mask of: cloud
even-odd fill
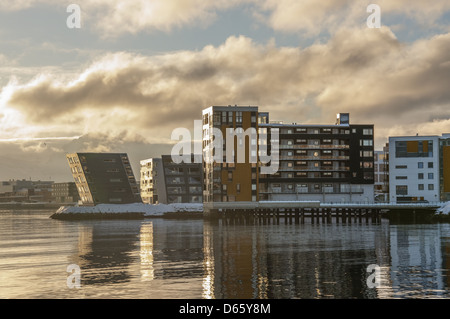
[[[19,113],[29,126],[49,133],[70,130],[71,135],[104,134],[103,140],[112,139],[153,143],[169,143],[172,130],[178,127],[192,128],[194,120],[199,119],[202,109],[211,105],[259,105],[261,110],[271,111],[271,118],[307,123],[333,123],[337,112],[350,112],[354,123],[363,122],[375,123],[378,134],[383,137],[395,126],[400,134],[408,125],[425,125],[437,119],[450,118],[450,71],[450,34],[444,34],[407,44],[400,42],[388,27],[379,29],[357,28],[341,28],[325,43],[317,43],[305,48],[293,47],[278,47],[274,41],[259,45],[247,37],[230,37],[221,46],[207,46],[199,51],[183,51],[154,56],[147,56],[120,52],[103,56],[70,79],[50,74],[40,76],[25,84],[12,84],[7,88],[8,96],[1,98],[3,108]]]
[[[348,0],[330,0],[326,1],[304,0],[300,1],[294,0],[266,0],[262,1],[258,1],[254,8],[254,15],[261,21],[277,31],[292,33],[300,33],[302,37],[313,37],[321,35],[323,33],[333,34],[341,28],[352,28],[365,26],[367,19],[371,13],[366,11],[369,4],[375,3],[380,6],[383,25],[388,25],[392,17],[397,17],[396,22],[399,16],[406,16],[419,25],[430,27],[431,26],[435,27],[438,21],[444,14],[450,10],[450,2],[446,0],[436,0],[431,3],[420,0],[381,0],[374,2],[371,0],[362,0],[358,1]]]
[[[116,38],[124,35],[157,31],[168,32],[187,27],[207,27],[216,20],[218,14],[230,9],[240,9],[245,10],[259,22],[268,26],[274,30],[282,32],[297,33],[302,37],[311,37],[326,33],[332,34],[340,28],[357,27],[364,26],[370,13],[366,12],[367,7],[373,0],[330,0],[326,1],[306,0],[185,0],[126,0],[79,0],[75,2],[82,8],[82,26],[96,31],[103,38]],[[382,25],[389,25],[390,17],[406,16],[422,26],[435,27],[441,17],[450,10],[450,2],[446,0],[435,0],[431,2],[419,0],[380,0],[376,2],[381,8],[382,18]],[[58,7],[65,12],[66,4],[56,0],[5,0],[0,3],[0,11],[16,11],[38,6],[47,5]]]
[[[81,19],[83,27],[87,27],[95,29],[103,38],[115,38],[127,34],[134,34],[144,31],[150,32],[155,30],[169,32],[174,29],[186,26],[197,26],[204,27],[210,24],[216,17],[217,11],[226,10],[239,4],[248,2],[248,0],[243,1],[235,0],[185,0],[181,1],[177,0],[97,0],[80,0],[73,2],[80,6],[82,12]],[[5,0],[0,3],[0,11],[15,11],[24,10],[33,7],[45,5],[50,5],[64,9],[70,4],[55,0]]]

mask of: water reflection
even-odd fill
[[[141,226],[139,222],[135,221],[97,221],[93,222],[79,223],[79,231],[78,250],[75,255],[71,258],[70,262],[79,265],[82,270],[81,285],[89,285],[117,283],[130,281],[130,274],[127,268],[133,261],[129,253],[135,249],[135,244],[138,239]]]
[[[382,239],[386,237],[386,227],[374,226],[364,226],[364,232],[355,225],[350,226],[333,224],[305,225],[283,225],[255,226],[204,223],[205,247],[205,261],[207,289],[203,296],[219,298],[366,298],[375,297],[373,291],[366,288],[366,269],[369,264],[378,263],[382,266],[385,258],[382,253],[388,249]],[[381,249],[375,249],[376,243]]]
[[[448,237],[449,227],[438,225],[419,225],[391,226],[386,220],[380,224],[366,225],[359,224],[345,225],[341,224],[269,225],[264,226],[234,225],[204,223],[204,258],[205,275],[203,283],[203,298],[370,298],[449,297],[449,240],[441,235],[443,226]],[[380,286],[372,289],[366,284],[369,274],[366,269],[371,263],[380,266]]]
[[[10,289],[1,291],[6,298],[15,290],[17,295],[25,296],[28,290],[17,286],[19,276],[28,279],[27,274],[33,274],[39,284],[28,295],[46,296],[142,298],[256,298],[260,299],[301,298],[450,298],[450,224],[425,224],[391,225],[385,219],[380,223],[318,223],[267,225],[185,220],[103,221],[67,222],[38,219],[33,215],[22,217],[21,228],[29,229],[28,233],[11,228],[13,220],[17,223],[17,215],[4,215],[0,223],[0,272],[16,279],[2,282]],[[67,275],[64,268],[69,264],[78,264],[82,271],[80,290],[70,290],[65,286]],[[372,264],[380,266],[381,286],[371,289],[367,284],[368,275],[367,267]],[[60,275],[54,276],[53,269],[62,269]],[[41,264],[44,256],[47,264]],[[23,268],[26,262],[31,268]],[[31,257],[38,262],[30,263]]]

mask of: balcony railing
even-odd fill
[[[332,167],[304,167],[300,168],[284,167],[279,167],[278,171],[297,172],[319,172],[324,171],[328,172],[332,171],[339,172],[346,172],[350,171],[350,167],[340,167],[336,168]]]
[[[280,160],[348,160],[351,158],[348,156],[297,156],[299,155],[293,156],[287,156],[283,155],[285,156],[280,156]]]
[[[324,144],[317,145],[309,144],[296,144],[290,145],[284,144],[280,144],[279,147],[281,149],[348,149],[351,147],[348,145],[342,145]]]
[[[269,189],[260,188],[258,193],[277,194],[299,194],[297,195],[315,194],[319,195],[324,194],[338,194],[336,195],[343,194],[364,194],[364,191],[361,189],[351,190],[353,191],[347,190],[337,190],[339,191],[325,189],[323,190],[292,190],[276,188],[267,188]]]

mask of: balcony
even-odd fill
[[[279,171],[292,172],[319,172],[323,171],[330,172],[346,172],[350,171],[350,167],[340,167],[336,168],[332,167],[305,167],[299,168],[285,167],[281,167],[277,170]]]
[[[270,194],[296,194],[300,195],[315,194],[338,194],[336,195],[343,194],[364,194],[364,191],[361,189],[356,189],[351,191],[349,190],[338,190],[336,191],[332,189],[315,190],[299,189],[301,190],[290,189],[292,190],[286,189],[276,188],[272,187],[271,189],[270,187],[266,189],[261,189],[260,188],[259,193]]]
[[[296,155],[294,156],[280,156],[280,160],[348,160],[351,158],[348,156],[300,156]]]
[[[318,145],[302,144],[296,144],[290,145],[284,144],[280,144],[278,149],[345,149],[345,150],[350,148],[350,146],[348,145],[338,145],[322,144]]]

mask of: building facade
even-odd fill
[[[338,114],[337,122],[332,125],[314,125],[286,124],[269,121],[269,112],[258,112],[258,107],[214,106],[203,110],[204,188],[204,202],[263,201],[292,201],[315,200],[323,202],[370,202],[374,200],[374,166],[373,125],[355,125],[349,123],[349,114],[345,113]],[[225,153],[230,149],[229,140],[223,137],[220,145],[216,140],[217,135],[228,136],[226,130],[239,128],[247,133],[250,128],[257,131],[256,139],[249,133],[235,139],[235,143],[230,147],[235,162],[226,161]],[[263,168],[269,165],[260,160],[270,155],[270,165],[277,169],[270,173],[263,172]],[[245,163],[237,161],[238,146],[244,143]],[[254,154],[258,155],[256,161],[251,160]]]
[[[389,137],[389,176],[390,202],[425,202],[448,201],[450,198],[450,134],[444,134],[441,136],[415,136]]]
[[[202,111],[203,131],[202,137],[203,157],[203,182],[204,186],[203,197],[203,202],[232,202],[237,201],[246,202],[254,202],[258,201],[259,186],[259,179],[258,174],[259,166],[259,162],[249,160],[249,156],[256,156],[258,151],[257,136],[249,137],[250,141],[247,143],[242,139],[232,137],[228,139],[229,143],[227,143],[227,130],[235,132],[240,129],[245,132],[258,132],[258,122],[259,116],[258,107],[252,106],[247,107],[229,106],[212,106]],[[236,158],[241,154],[245,155],[243,159],[239,160]]]
[[[336,125],[328,125],[272,124],[274,123],[260,124],[260,130],[265,128],[269,129],[278,128],[279,132],[279,168],[277,173],[260,176],[260,186],[259,199],[273,201],[295,201],[314,200],[324,202],[373,202],[374,166],[373,125],[355,125],[349,123],[349,113],[338,114]]]
[[[383,146],[383,150],[374,151],[374,191],[375,201],[388,202],[389,200],[389,158],[388,145],[384,147]]]
[[[120,204],[141,202],[138,187],[127,153],[74,153],[66,155],[81,200],[84,205],[94,205],[103,203],[112,204]]]
[[[64,203],[74,203],[79,201],[80,199],[78,191],[75,183],[73,182],[68,182],[64,183],[56,183],[52,184],[52,197],[55,202]]]
[[[202,193],[203,189],[203,183],[202,164],[194,162],[192,154],[190,163],[183,162],[179,163],[175,163],[170,155],[164,155],[160,158],[152,158],[141,161],[141,195],[143,202],[151,204],[192,203],[202,203],[203,199]]]
[[[422,202],[424,201],[433,202],[440,200],[439,185],[439,136],[406,136],[404,137],[389,137],[389,178],[390,202]]]
[[[145,203],[150,204],[167,203],[167,197],[165,189],[164,171],[161,158],[151,158],[144,160],[140,161],[140,192],[142,200]]]

